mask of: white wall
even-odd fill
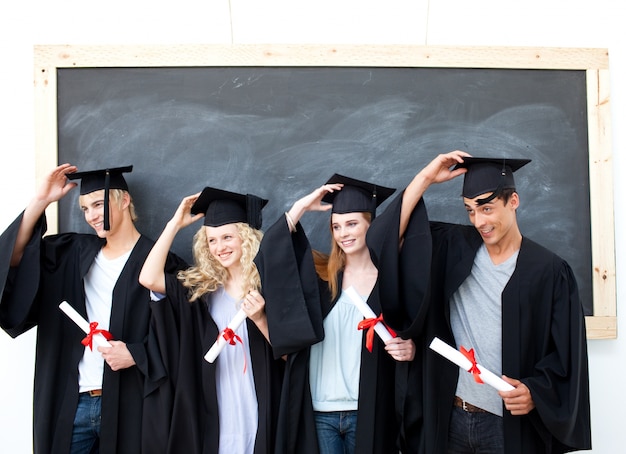
[[[626,110],[626,51],[624,30],[626,15],[620,0],[529,0],[522,2],[499,0],[384,0],[317,0],[308,2],[300,0],[182,0],[165,2],[160,0],[111,0],[104,2],[61,0],[54,2],[39,0],[6,0],[0,15],[0,226],[2,231],[27,203],[34,190],[34,181],[33,44],[103,44],[260,43],[469,45],[587,47],[608,48],[610,55],[614,169],[626,168],[626,159],[622,153],[626,140],[626,128],[622,129]],[[589,341],[594,453],[612,454],[626,451],[626,433],[621,417],[626,406],[626,393],[621,385],[626,374],[626,336],[617,339]],[[0,451],[15,454],[31,452],[31,421],[34,333],[30,332],[14,340],[0,331]],[[626,180],[615,175],[615,214],[618,315],[626,295],[620,271],[624,269],[626,259],[625,226],[626,210],[620,203],[620,194],[626,194]],[[618,321],[618,333],[622,332],[626,320],[622,316]]]

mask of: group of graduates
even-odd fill
[[[33,437],[35,453],[374,454],[504,453],[509,454],[558,453],[591,448],[588,372],[585,321],[573,272],[564,260],[521,234],[515,214],[520,202],[512,174],[530,161],[505,158],[475,158],[460,150],[436,156],[402,191],[337,174],[293,205],[262,232],[262,210],[269,200],[257,195],[208,187],[183,199],[155,242],[136,230],[134,205],[124,174],[132,171],[132,166],[82,172],[66,163],[51,171],[27,207],[0,237],[0,325],[13,338],[37,326]],[[430,221],[423,197],[429,187],[464,175],[463,200],[470,224],[458,225]],[[79,205],[95,234],[62,233],[46,236],[45,209],[79,185]],[[300,220],[308,212],[329,212],[330,251],[314,251]],[[192,241],[193,263],[188,264],[170,251],[177,232],[203,219]],[[435,337],[464,352],[473,365],[470,374],[427,347]],[[480,382],[479,363],[511,386],[502,392]],[[66,301],[91,324],[87,336],[58,306]],[[216,357],[204,358],[217,342],[223,344]],[[103,334],[109,345],[99,347],[92,339]],[[390,199],[385,211],[377,213],[379,205]]]

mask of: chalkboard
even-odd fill
[[[522,233],[564,257],[575,271],[586,315],[594,315],[589,155],[587,71],[567,69],[337,66],[272,66],[64,67],[56,68],[58,162],[71,162],[83,170],[134,164],[134,170],[127,177],[139,216],[138,229],[155,239],[183,197],[208,186],[257,195],[271,200],[263,212],[265,229],[298,199],[323,183],[335,172],[401,189],[437,154],[461,148],[475,156],[529,157],[533,161],[515,174],[521,201],[518,217]],[[431,219],[468,223],[460,195],[461,179],[430,188],[425,197]],[[77,193],[59,203],[59,231],[90,232],[77,205]],[[310,213],[302,221],[316,249],[329,250],[328,214]],[[180,233],[173,246],[174,251],[190,261],[191,237],[201,225],[201,221]]]

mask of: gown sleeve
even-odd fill
[[[576,281],[572,270],[566,262],[557,259],[553,266],[554,275],[553,294],[549,296],[553,302],[549,341],[552,345],[550,351],[535,364],[536,375],[523,380],[529,388],[539,416],[542,422],[551,434],[562,444],[577,449],[591,449],[588,369],[585,319],[579,297]]]
[[[45,216],[41,217],[35,226],[32,237],[26,246],[19,266],[10,268],[10,261],[24,213],[21,213],[0,237],[0,289],[2,289],[2,299],[0,305],[0,325],[10,336],[14,338],[27,331],[37,324],[38,299],[37,295],[40,284],[40,273],[43,260],[44,266],[55,267],[55,248],[52,243],[47,248],[42,237],[47,229]],[[64,239],[69,237],[59,236],[55,244],[62,247]]]
[[[160,359],[160,354],[157,347],[155,351],[150,350],[154,348],[159,344],[155,339],[150,339],[154,334],[153,330],[148,330],[146,337],[140,342],[126,343],[127,347],[131,354],[136,365],[146,378],[145,387],[145,393],[148,394],[157,386],[161,383],[165,376],[165,369]],[[175,254],[169,252],[164,269],[166,275],[176,276],[177,272],[188,267],[187,263]]]
[[[403,192],[372,222],[367,234],[367,241],[373,261],[379,271],[379,281],[382,311],[386,323],[404,338],[412,337],[422,326],[427,308],[428,292],[430,277],[432,242],[427,212],[424,202],[420,200],[410,216],[406,230],[401,241],[399,237],[399,229]]]
[[[315,269],[311,247],[300,223],[295,233],[290,232],[285,218],[281,217],[265,234],[255,261],[260,274],[266,306],[269,334],[275,358],[298,351],[323,339],[323,321],[320,300],[320,291],[318,279]]]
[[[202,364],[201,348],[198,344],[195,334],[192,304],[188,301],[186,289],[180,284],[175,274],[166,273],[166,296],[160,300],[151,302],[151,317],[148,349],[149,355],[158,355],[163,368],[163,378],[158,387],[148,394],[144,399],[143,426],[143,448],[145,452],[158,452],[162,453],[177,452],[195,453],[201,445],[202,411],[202,387],[200,381],[200,368]]]

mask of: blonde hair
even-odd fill
[[[192,248],[195,264],[186,270],[180,271],[177,276],[183,285],[189,289],[189,299],[192,303],[204,294],[214,292],[219,287],[225,285],[228,278],[228,270],[210,253],[205,226],[202,226],[194,235]],[[235,223],[239,235],[242,241],[242,254],[241,261],[243,282],[240,296],[242,299],[249,290],[261,290],[261,283],[259,273],[253,260],[257,254],[262,237],[262,232],[251,227],[246,223]]]
[[[128,207],[131,219],[134,223],[137,219],[134,203],[132,197],[129,192],[121,189],[109,189],[109,195],[110,199],[121,209],[123,202],[124,194],[127,193],[129,197],[130,202]],[[82,201],[83,195],[81,195],[78,200],[79,206],[82,206]],[[104,191],[103,189],[100,191]]]
[[[339,289],[338,274],[345,268],[346,262],[346,254],[339,246],[336,241],[331,240],[331,250],[330,254],[326,254],[313,250],[313,257],[317,274],[320,278],[328,283],[333,301],[339,293]],[[370,212],[362,212],[366,222],[371,223],[372,216]],[[332,239],[332,217],[330,218],[331,237]]]

